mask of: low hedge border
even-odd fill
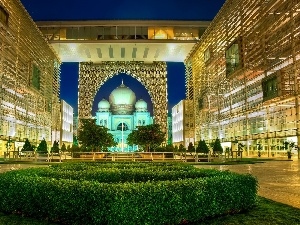
[[[85,170],[80,170],[78,171],[53,168],[33,168],[25,169],[21,171],[11,171],[11,173],[19,174],[23,174],[24,176],[41,177],[46,177],[58,179],[84,180],[89,181],[95,181],[103,183],[115,183],[134,182],[138,182],[175,180],[191,178],[211,177],[215,177],[222,174],[231,173],[228,171],[224,171],[201,169],[177,170],[164,170],[159,167],[157,168],[153,167],[147,168],[131,168],[127,169],[109,168],[92,168]]]
[[[66,162],[68,163],[58,164],[53,164],[49,167],[56,168],[61,170],[65,169],[66,170],[84,170],[94,168],[117,168],[121,169],[140,168],[152,168],[152,167],[156,168],[160,168],[170,170],[186,170],[195,169],[194,165],[182,163],[159,162],[154,163],[152,162]]]
[[[93,181],[62,179],[57,179],[50,177],[42,177],[19,170],[0,174],[0,194],[2,198],[0,205],[0,210],[6,212],[15,212],[38,218],[46,218],[52,221],[57,221],[68,224],[177,224],[184,220],[193,222],[214,216],[248,209],[254,206],[256,202],[257,186],[257,180],[252,176],[217,171],[214,176],[209,176],[193,179],[189,178],[171,181],[157,181],[114,183],[110,184]],[[207,170],[208,175],[211,170]]]

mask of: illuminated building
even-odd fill
[[[300,3],[296,1],[271,0],[267,1],[263,0],[256,1],[250,0],[239,1],[235,0],[227,0],[204,34],[185,60],[186,70],[186,97],[193,100],[194,107],[196,140],[204,139],[209,142],[219,137],[223,143],[237,141],[245,145],[248,154],[257,154],[258,145],[262,144],[262,156],[268,156],[282,154],[283,141],[292,141],[299,145],[300,124],[299,99],[300,57]]]
[[[98,110],[96,113],[96,124],[108,128],[109,132],[114,136],[114,140],[119,144],[115,147],[110,148],[111,151],[119,151],[128,152],[138,150],[136,146],[129,146],[126,141],[129,134],[139,126],[143,126],[148,125],[153,123],[152,119],[147,109],[147,103],[141,99],[136,102],[136,97],[134,92],[130,88],[126,86],[123,83],[118,87],[112,91],[109,97],[109,101],[102,99],[98,104]]]
[[[91,118],[92,107],[95,96],[97,92],[108,79],[120,73],[125,73],[137,79],[146,89],[151,97],[153,108],[153,118],[155,123],[160,124],[163,131],[167,132],[167,75],[166,62],[183,62],[187,55],[200,38],[204,31],[209,25],[209,21],[170,21],[151,20],[147,21],[139,20],[103,20],[98,21],[38,21],[37,25],[59,55],[63,62],[79,62],[79,86],[78,113],[79,119],[84,118]]]
[[[179,103],[172,108],[172,136],[173,144],[174,146],[178,146],[181,144],[187,148],[190,142],[194,144],[194,115],[192,114],[191,105],[192,101],[190,100],[181,100]]]
[[[25,9],[19,1],[1,0],[0,3],[0,139],[0,155],[19,148],[23,145],[25,139],[28,138],[33,145],[37,145],[44,137],[47,142],[51,142],[51,131],[57,120],[55,112],[57,111],[56,106],[59,101],[60,79],[60,62],[59,58],[48,43]]]
[[[68,145],[72,146],[73,140],[73,108],[67,103],[63,100],[61,100],[61,117],[60,140],[60,144],[61,146],[64,142],[67,147]]]

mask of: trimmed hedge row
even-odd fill
[[[19,174],[23,174],[24,176],[41,177],[46,177],[58,179],[84,180],[89,181],[95,181],[103,183],[111,183],[138,182],[175,180],[191,178],[211,177],[215,177],[222,174],[227,173],[231,173],[227,171],[223,172],[216,170],[197,169],[181,170],[164,170],[159,167],[157,168],[153,167],[147,168],[132,168],[128,169],[108,168],[98,168],[87,170],[79,170],[81,171],[59,169],[55,168],[33,168],[25,169],[21,171],[12,171],[11,173]]]
[[[116,168],[121,169],[140,168],[147,168],[149,169],[153,167],[156,168],[160,168],[170,170],[185,170],[196,169],[193,165],[181,163],[160,162],[156,163],[150,162],[67,162],[69,163],[59,164],[54,165],[56,164],[51,165],[52,168],[60,169],[61,170],[65,169],[66,170],[84,170],[98,168]]]
[[[0,210],[6,212],[18,212],[32,217],[43,218],[68,224],[177,224],[184,220],[194,222],[209,217],[249,209],[256,204],[257,181],[253,176],[213,170],[202,170],[202,178],[192,178],[170,181],[158,181],[114,183],[101,183],[97,181],[58,179],[51,177],[42,177],[33,170],[20,170],[0,174]],[[136,167],[127,171],[137,171]],[[156,173],[154,166],[152,172]],[[192,172],[198,169],[191,169]],[[146,172],[146,167],[142,171]],[[164,173],[176,172],[168,171]]]

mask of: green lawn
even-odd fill
[[[300,209],[295,208],[281,203],[275,202],[271,200],[261,197],[259,197],[259,203],[253,210],[233,215],[229,215],[215,219],[207,220],[201,223],[193,224],[194,225],[254,225],[300,225]]]
[[[257,225],[291,225],[295,225],[300,224],[300,209],[294,208],[284,204],[279,203],[260,197],[259,198],[259,204],[253,210],[233,215],[229,215],[218,218],[216,218],[197,223],[186,223],[192,225]],[[55,223],[50,223],[33,219],[23,217],[16,215],[7,215],[0,212],[0,225],[55,225]]]

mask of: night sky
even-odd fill
[[[33,19],[34,21],[71,20],[165,20],[212,20],[226,0],[154,0],[150,1],[130,0],[102,1],[104,0],[87,0],[83,1],[73,0],[54,0],[50,1],[34,0],[20,0],[23,4]],[[152,105],[149,95],[144,87],[135,79],[125,74],[120,74],[108,80],[100,89],[95,98],[93,105],[93,116],[97,108],[97,104],[103,98],[108,99],[110,92],[121,84],[123,78],[124,84],[132,89],[136,94],[137,100],[141,98],[148,102],[148,109],[152,114]],[[70,104],[74,109],[75,114],[77,114],[78,94],[78,63],[63,63],[61,67],[61,90],[60,97]],[[168,108],[170,113],[172,107],[185,97],[185,84],[184,75],[185,69],[183,63],[175,63],[167,62],[168,96]]]

